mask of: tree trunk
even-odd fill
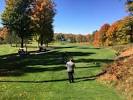
[[[27,46],[25,42],[26,54],[28,51],[27,50]]]
[[[24,46],[24,40],[22,36],[21,38],[21,48],[25,47]]]
[[[41,34],[40,40],[40,44],[39,49],[40,53],[43,49],[43,36]]]
[[[16,46],[17,48],[17,44],[16,42]]]
[[[13,47],[12,42],[10,42],[10,46]]]
[[[38,49],[39,47],[39,40],[37,41],[38,45]]]
[[[43,46],[43,39],[41,39],[40,45]]]
[[[44,44],[47,46],[45,47],[48,47],[48,43]]]

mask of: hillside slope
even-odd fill
[[[108,84],[108,83],[113,85],[117,87],[117,89],[122,91],[126,96],[128,100],[133,100],[133,47],[129,47],[131,48],[128,48],[122,52],[120,54],[117,58],[116,61],[115,60],[112,64],[108,65],[106,69],[105,70],[105,74],[101,76],[100,76],[99,80],[107,84]]]

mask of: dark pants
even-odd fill
[[[68,76],[69,80],[70,83],[74,82],[74,77],[73,76],[74,72],[68,72]]]

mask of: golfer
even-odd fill
[[[68,74],[68,78],[70,83],[74,82],[74,76],[73,78],[75,63],[74,65],[73,59],[70,59],[66,64]]]

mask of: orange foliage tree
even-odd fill
[[[100,43],[99,39],[100,41],[100,35],[99,31],[96,31],[94,34],[94,36],[93,45],[97,47],[98,47]]]
[[[107,38],[107,34],[106,36],[108,30],[110,27],[110,25],[108,24],[103,24],[105,25],[101,26],[100,30],[95,32],[94,35],[94,40],[93,44],[96,46],[104,46],[105,42]]]
[[[105,24],[100,28],[99,33],[99,44],[100,46],[104,46],[105,44],[105,42],[108,37],[107,36],[107,32],[110,27],[110,25],[109,24]]]
[[[0,31],[0,39],[4,40],[6,37],[8,33],[8,32],[7,28],[3,27],[5,28],[1,28]]]
[[[112,24],[108,31],[107,30],[107,34],[106,45],[110,45],[123,44],[132,42],[133,37],[132,34],[131,27],[133,24],[133,16],[129,16],[127,17],[126,17]]]
[[[34,26],[34,30],[36,34],[37,34],[39,38],[38,37],[38,42],[39,42],[42,47],[43,45],[44,44],[48,44],[48,42],[50,42],[53,38],[53,24],[52,26],[53,22],[53,19],[55,15],[55,5],[53,1],[54,0],[35,0],[35,2],[33,4],[32,14],[32,18]]]

